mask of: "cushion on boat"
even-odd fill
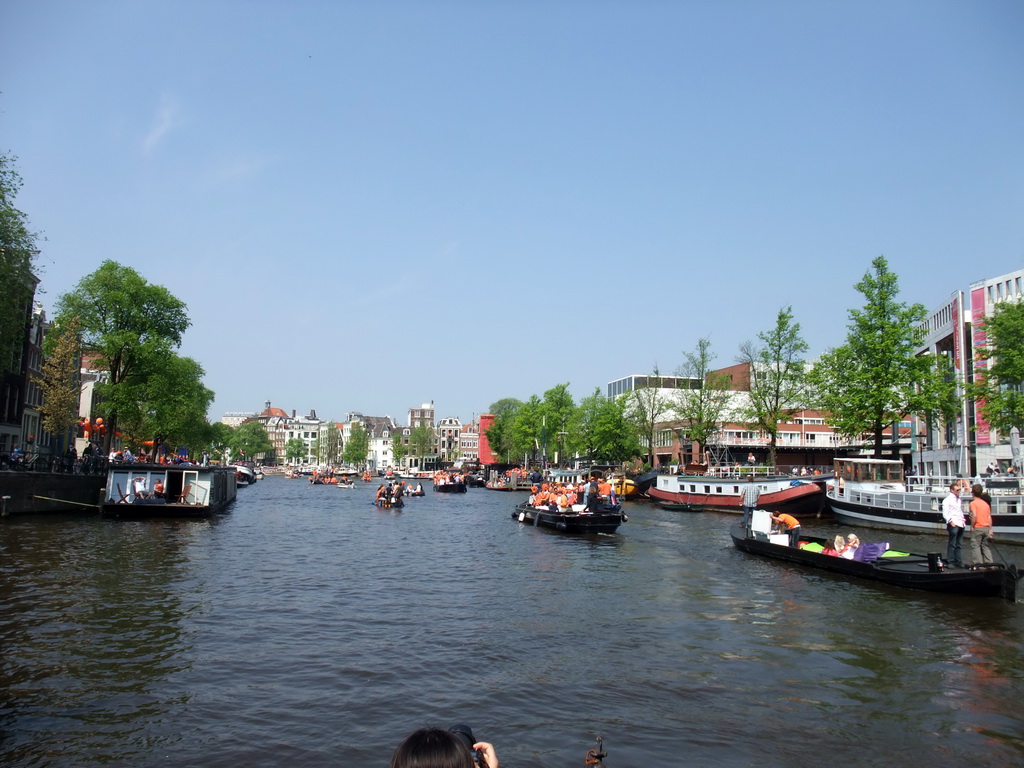
[[[812,552],[821,553],[824,548],[822,544],[815,542],[809,542],[807,543],[801,542],[801,549]]]
[[[889,547],[888,542],[878,542],[874,543],[862,543],[856,550],[853,556],[854,561],[867,562],[873,562],[882,557]]]

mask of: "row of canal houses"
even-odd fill
[[[456,417],[445,417],[435,423],[435,409],[432,401],[408,410],[406,424],[399,424],[390,416],[369,416],[354,412],[348,413],[343,423],[319,419],[314,409],[302,416],[275,406],[268,400],[260,413],[228,413],[221,420],[230,426],[237,426],[248,421],[257,421],[263,426],[274,449],[274,455],[261,457],[266,464],[308,466],[326,463],[318,451],[332,425],[340,435],[342,444],[347,442],[354,425],[360,424],[370,439],[366,467],[372,471],[390,469],[433,471],[441,462],[478,461],[480,444],[480,420],[475,418],[471,424],[464,424]],[[428,425],[434,432],[434,445],[431,454],[423,457],[407,456],[397,462],[394,457],[394,443],[399,440],[409,447],[413,430],[422,425]],[[306,447],[305,457],[286,459],[286,445],[293,439],[300,439]]]

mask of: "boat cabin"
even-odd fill
[[[893,489],[902,489],[904,482],[904,467],[902,462],[897,460],[872,459],[866,458],[837,458],[834,462],[835,477],[840,489],[851,483],[876,486],[881,485],[893,486]]]
[[[201,516],[214,513],[235,498],[237,485],[235,467],[185,465],[133,464],[111,465],[108,471],[107,484],[101,504],[105,512],[117,514],[143,514],[143,506],[147,515],[174,515]]]

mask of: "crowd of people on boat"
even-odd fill
[[[607,477],[595,475],[588,482],[572,483],[551,483],[543,482],[538,485],[532,485],[528,504],[536,508],[566,514],[574,512],[574,505],[583,505],[582,513],[592,513],[601,506],[615,506],[618,502],[614,486]]]
[[[416,486],[408,485],[404,479],[380,484],[375,495],[374,504],[381,508],[404,507],[404,497],[411,496],[424,496],[425,494],[422,482],[417,482]]]
[[[466,478],[464,474],[454,471],[450,472],[441,470],[434,473],[433,480],[435,486],[440,485],[460,485],[465,484]]]

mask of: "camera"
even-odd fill
[[[453,733],[462,743],[464,743],[473,755],[476,765],[482,768],[486,768],[486,764],[483,755],[483,749],[478,749],[474,750],[473,745],[477,742],[470,727],[464,724],[457,724],[449,727],[449,732]]]

